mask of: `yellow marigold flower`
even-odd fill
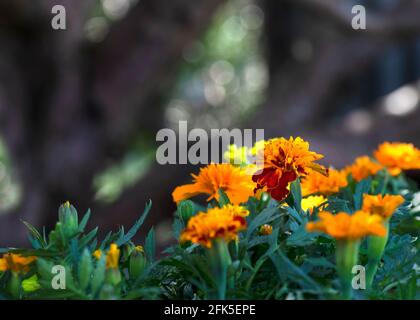
[[[384,218],[389,218],[404,201],[404,198],[400,195],[387,195],[383,196],[379,194],[380,195],[366,195],[365,193],[363,200],[363,205],[362,210],[370,213],[371,214],[375,214],[379,215]]]
[[[233,144],[228,147],[228,149],[224,154],[224,159],[233,165],[237,165],[240,166],[248,164],[248,155],[250,151],[246,146],[241,147],[237,147],[237,146]]]
[[[221,208],[227,212],[228,212],[234,216],[247,217],[249,214],[249,212],[247,208],[243,206],[241,206],[228,204]]]
[[[351,174],[354,180],[358,182],[369,177],[370,176],[374,175],[379,171],[383,169],[384,167],[367,156],[362,156],[357,158],[356,158],[354,162],[349,166],[345,168],[345,170],[347,174]]]
[[[106,255],[106,268],[109,269],[117,269],[118,267],[120,253],[120,249],[118,247],[115,243],[112,243]],[[99,260],[102,256],[103,252],[99,249],[98,249],[93,252],[93,256],[97,259]],[[136,249],[137,251],[137,246]]]
[[[120,250],[116,244],[114,243],[112,243],[107,253],[106,266],[107,269],[117,269],[118,267],[119,262]]]
[[[264,140],[259,140],[261,141],[257,141],[251,149],[250,152],[250,154],[255,156],[256,155],[260,152],[262,152],[264,149],[266,141]]]
[[[291,137],[289,139],[281,138],[277,138],[266,141],[262,150],[264,158],[264,169],[253,175],[253,181],[257,183],[257,189],[266,188],[268,193],[275,199],[280,201],[287,197],[289,193],[289,184],[298,178],[298,176],[307,174],[309,169],[317,171],[323,174],[327,174],[325,168],[313,162],[324,157],[314,152],[309,150],[309,143],[299,137],[295,138]]]
[[[92,255],[98,260],[102,257],[102,251],[99,249],[98,249],[94,251]]]
[[[25,273],[29,271],[29,265],[37,259],[37,257],[33,256],[24,256],[17,254],[9,253],[5,253],[1,259],[0,257],[0,271],[5,271],[10,270],[16,273]]]
[[[329,212],[324,211],[319,213],[320,221],[314,222],[308,222],[306,229],[311,232],[318,231],[323,232],[338,240],[350,239],[355,240],[362,238],[369,235],[384,236],[386,235],[386,228],[384,227],[382,218],[378,215],[372,215],[364,211],[358,211],[351,215],[344,212],[341,212],[335,215]]]
[[[259,234],[262,235],[271,235],[273,230],[273,227],[272,226],[268,224],[266,224],[262,225],[259,229]]]
[[[186,228],[182,233],[180,239],[181,243],[188,241],[199,244],[210,249],[212,246],[212,241],[216,239],[223,239],[227,242],[237,239],[238,232],[246,228],[246,221],[244,217],[245,212],[243,207],[236,208],[226,206],[222,208],[212,208],[207,211],[207,213],[201,212],[194,216],[189,220]]]
[[[218,190],[221,189],[225,192],[232,204],[239,204],[248,200],[252,196],[255,185],[252,181],[252,177],[243,170],[230,164],[211,164],[206,167],[200,169],[200,173],[197,175],[192,175],[193,179],[193,183],[177,187],[172,194],[174,201],[178,203],[183,200],[190,198],[199,194],[209,194],[207,201],[214,199],[219,200],[219,195]]]
[[[315,208],[323,204],[326,200],[326,199],[324,196],[320,195],[318,196],[310,196],[306,198],[303,198],[301,202],[301,206],[302,210],[307,211],[308,209],[310,213],[312,213],[314,208]]]
[[[383,142],[374,153],[375,158],[383,165],[389,169],[390,174],[395,176],[401,173],[402,170],[420,169],[420,150],[410,143],[400,143],[396,142],[392,143],[388,142]]]
[[[339,192],[340,188],[346,187],[348,183],[346,177],[346,172],[333,169],[328,169],[329,175],[327,176],[321,174],[315,171],[312,171],[301,180],[302,195],[305,196],[316,193],[327,195],[333,194]]]

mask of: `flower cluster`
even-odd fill
[[[32,263],[36,260],[36,256],[24,256],[17,254],[9,253],[5,253],[1,259],[0,257],[0,272],[10,270],[16,273],[25,273],[29,271],[30,267],[29,267],[31,263]]]
[[[257,142],[252,148],[231,146],[225,156],[229,163],[207,165],[194,175],[192,183],[179,186],[171,194],[177,206],[171,231],[177,240],[159,253],[154,239],[163,239],[161,229],[156,234],[152,227],[145,236],[144,247],[131,242],[151,210],[151,202],[147,205],[143,214],[127,232],[122,226],[117,232],[109,232],[101,242],[96,228],[85,233],[90,211],[80,221],[75,208],[68,201],[59,208],[58,221],[54,229],[47,234],[26,223],[30,233],[31,249],[2,249],[3,254],[0,258],[0,298],[23,299],[61,298],[72,299],[280,299],[289,297],[347,299],[354,298],[352,283],[354,265],[364,265],[366,272],[366,290],[362,294],[364,298],[400,298],[401,291],[411,299],[417,298],[414,288],[417,275],[413,272],[418,261],[418,188],[410,178],[408,170],[419,168],[418,149],[409,144],[387,142],[379,146],[374,155],[361,156],[342,169],[327,168],[317,163],[323,156],[311,149],[309,143],[300,138],[289,137]],[[66,271],[66,288],[57,293],[51,290],[52,277],[51,268],[59,263]],[[199,195],[207,195],[206,203],[198,203],[192,198]],[[256,171],[259,166],[251,159],[264,159],[262,170]],[[394,261],[404,259],[404,270],[392,271],[401,266]],[[397,283],[399,290],[387,290]],[[285,268],[293,271],[284,275]],[[404,248],[401,253],[394,248]]]

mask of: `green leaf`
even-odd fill
[[[355,193],[353,197],[354,203],[354,208],[356,211],[361,209],[363,201],[363,195],[369,193],[371,185],[371,178],[369,178],[359,182],[356,186],[356,188]]]
[[[293,198],[293,203],[294,209],[295,207],[297,211],[300,212],[302,211],[301,205],[302,197],[300,180],[298,179],[297,179],[291,183],[290,186],[291,194]]]
[[[218,202],[220,207],[222,207],[226,205],[231,204],[230,200],[226,193],[221,189],[219,189],[218,192],[219,197],[219,201]]]
[[[98,230],[98,227],[97,227],[92,230],[86,235],[81,238],[79,242],[79,247],[82,248],[88,245],[91,240],[95,238]]]
[[[83,232],[87,224],[89,219],[90,219],[91,214],[91,210],[89,208],[88,210],[82,219],[78,227],[78,231],[81,232]]]
[[[246,233],[246,238],[249,240],[253,232],[260,226],[264,224],[266,224],[278,218],[279,217],[278,212],[278,208],[276,207],[274,208],[267,208],[262,211],[250,222]]]
[[[126,243],[132,239],[143,224],[150,210],[152,205],[152,201],[149,201],[147,204],[145,209],[142,215],[139,220],[137,220],[135,224],[132,227],[127,233],[126,235],[121,235],[121,236],[116,242],[117,245],[120,246]]]
[[[272,261],[278,273],[279,278],[284,281],[284,280],[289,279],[300,284],[304,289],[315,291],[321,294],[322,288],[309,276],[299,267],[293,263],[290,259],[279,250],[269,256]]]
[[[78,274],[80,289],[85,290],[88,286],[90,282],[92,274],[93,268],[92,259],[92,255],[88,249],[85,249],[82,254],[78,267]]]
[[[152,263],[154,261],[155,255],[155,235],[154,228],[151,228],[145,240],[145,251],[147,260]]]
[[[292,235],[288,237],[287,241],[287,245],[292,246],[305,246],[309,245],[313,243],[317,237],[317,235],[313,233],[309,233],[306,229],[306,225],[300,225],[292,234]]]
[[[37,230],[36,228],[27,222],[22,220],[22,222],[29,230],[31,235],[37,240],[38,240],[42,247],[44,248],[48,245],[47,244],[42,236]]]
[[[104,282],[105,278],[105,272],[106,260],[105,255],[101,255],[103,256],[97,261],[97,265],[93,274],[92,283],[91,281],[92,285],[91,286],[93,295],[96,295],[102,286]]]

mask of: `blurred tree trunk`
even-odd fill
[[[105,39],[97,44],[87,42],[83,32],[86,21],[97,1],[93,0],[30,1],[18,0],[0,2],[0,129],[9,150],[23,190],[22,204],[15,211],[0,216],[0,246],[21,245],[25,238],[25,232],[18,218],[25,220],[37,226],[50,225],[56,220],[57,207],[65,200],[74,201],[83,211],[93,203],[93,177],[105,167],[110,160],[119,160],[130,140],[143,130],[148,130],[154,133],[163,126],[163,112],[160,98],[172,80],[174,69],[179,61],[183,48],[195,39],[208,24],[214,12],[222,0],[202,0],[193,2],[186,0],[169,1],[159,0],[141,1],[121,20],[114,23]],[[50,23],[52,17],[51,8],[57,4],[65,5],[67,15],[67,30],[52,30]],[[119,223],[132,222],[147,199],[147,190],[142,190],[143,194],[137,194],[137,202],[124,205],[126,217]],[[154,211],[155,220],[164,215],[164,211]],[[103,228],[115,228],[114,221],[109,221]]]

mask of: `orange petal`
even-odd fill
[[[183,200],[188,199],[202,193],[202,189],[200,188],[199,188],[198,184],[188,184],[186,185],[180,186],[176,188],[175,189],[172,194],[172,195],[174,202],[178,203]]]

